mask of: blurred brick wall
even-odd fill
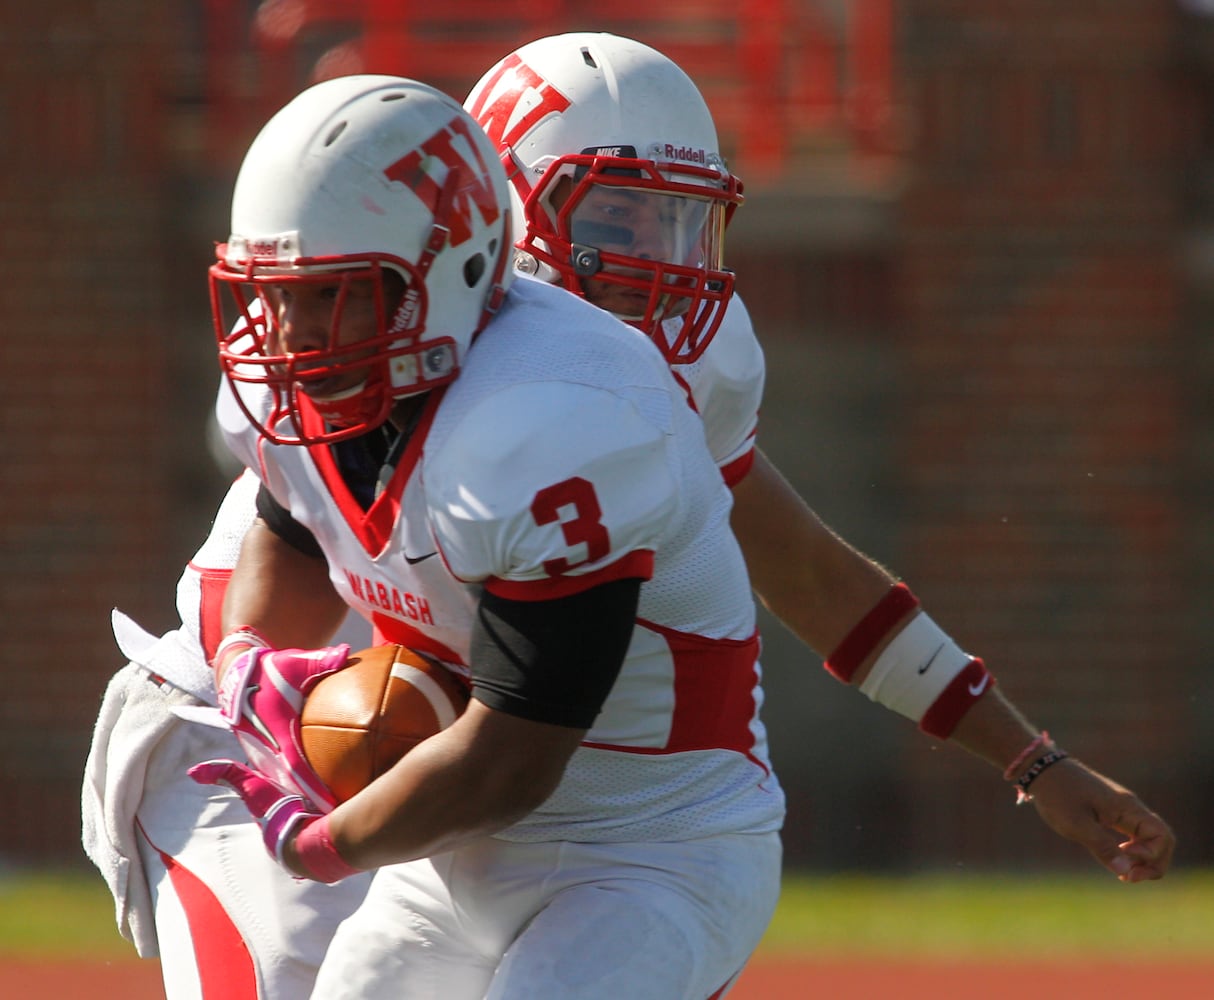
[[[1191,32],[1169,0],[1079,3],[906,0],[898,6],[897,83],[905,157],[879,185],[880,165],[847,163],[837,171],[814,150],[791,173],[819,199],[800,205],[783,192],[762,192],[738,214],[731,251],[770,363],[761,442],[812,505],[850,540],[906,578],[962,645],[987,659],[1013,700],[1080,756],[1136,789],[1178,828],[1182,862],[1208,863],[1214,750],[1203,737],[1214,717],[1207,666],[1211,635],[1210,510],[1214,289],[1214,130],[1205,122],[1214,85],[1214,28],[1206,26],[1202,81],[1182,56],[1181,34]],[[789,862],[827,868],[1088,867],[1086,856],[1047,831],[983,762],[928,740],[903,721],[807,672],[805,649],[768,621],[764,649],[772,747],[791,801],[785,849]],[[1196,220],[1185,188],[1204,176],[1204,273],[1193,275]],[[849,214],[828,194],[850,186]],[[842,220],[824,243],[822,218]]]
[[[108,610],[117,603],[136,613],[171,610],[170,485],[166,473],[171,437],[167,357],[172,333],[166,321],[165,265],[173,249],[163,197],[160,144],[164,136],[165,6],[136,0],[64,0],[51,4],[5,4],[0,19],[0,237],[2,357],[5,391],[0,395],[4,480],[0,503],[4,566],[0,618],[5,638],[4,697],[0,701],[0,861],[16,858],[67,860],[79,857],[79,779],[101,691],[118,658],[108,631]]]
[[[905,487],[903,571],[963,644],[985,656],[1014,699],[1059,739],[1184,823],[1188,799],[1179,792],[1194,727],[1193,681],[1200,667],[1199,625],[1209,613],[1194,600],[1190,536],[1194,513],[1186,476],[1189,396],[1202,389],[1184,352],[1181,181],[1195,130],[1192,95],[1177,71],[1177,10],[1161,0],[1074,3],[914,0],[906,3],[902,57],[913,120],[913,162],[909,185],[899,205],[901,284],[906,325],[897,338],[907,386],[896,446]],[[967,761],[918,746],[908,748],[907,776],[943,808],[915,812],[905,839],[914,856],[939,864],[954,856],[1015,862],[1070,856],[1033,821],[983,822],[990,809],[1006,812],[1010,795],[988,779],[952,797],[946,789],[975,771]]]
[[[1189,750],[1214,767],[1214,750],[1195,738],[1214,717],[1200,659],[1209,638],[1210,542],[1189,535],[1210,525],[1197,450],[1204,439],[1191,417],[1208,409],[1214,354],[1187,317],[1179,185],[1194,156],[1182,140],[1192,107],[1176,59],[1177,16],[1169,0],[1124,0],[1111,18],[1106,1],[905,0],[898,7],[897,65],[907,160],[895,168],[812,147],[779,184],[755,185],[731,232],[733,260],[771,362],[762,441],[813,505],[850,539],[904,575],[962,644],[986,657],[1014,698],[1058,736],[1165,808],[1202,858]],[[100,693],[117,662],[106,620],[116,604],[157,630],[172,625],[172,585],[223,490],[203,445],[203,421],[215,380],[203,276],[211,238],[222,238],[234,162],[209,160],[202,122],[201,4],[188,0],[66,1],[0,13],[0,240],[5,489],[0,494],[5,564],[0,623],[8,639],[7,689],[0,717],[0,860],[78,860],[78,781]],[[773,747],[790,791],[789,859],[822,867],[1085,864],[1011,801],[989,768],[957,752],[939,753],[907,724],[830,681],[800,646],[771,626],[765,641]]]

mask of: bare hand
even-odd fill
[[[1174,834],[1166,822],[1142,803],[1134,793],[1073,759],[1069,758],[1044,771],[1031,786],[1032,802],[1043,821],[1058,834],[1085,847],[1097,861],[1124,882],[1137,882],[1162,878],[1170,866],[1175,846]]]

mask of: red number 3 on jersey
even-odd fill
[[[538,491],[530,508],[537,524],[542,525],[559,522],[565,541],[571,547],[585,545],[585,557],[572,562],[563,557],[544,561],[544,569],[552,576],[561,576],[575,566],[599,560],[610,552],[610,542],[607,530],[601,521],[602,511],[592,483],[580,477],[574,477]],[[568,508],[572,508],[572,516],[568,516]]]

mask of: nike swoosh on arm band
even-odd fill
[[[918,723],[923,732],[946,740],[965,713],[996,682],[981,660],[966,653],[921,609],[888,640],[859,688],[867,697]],[[825,662],[826,669],[840,680],[848,683],[861,665],[909,612],[919,609],[921,603],[905,584],[897,583],[883,597],[852,630]]]

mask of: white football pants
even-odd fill
[[[137,815],[140,855],[151,891],[167,1000],[298,1000],[309,996],[316,972],[338,923],[358,906],[371,879],[368,872],[332,886],[294,879],[271,859],[262,841],[260,830],[239,798],[230,790],[196,784],[185,773],[192,764],[215,757],[244,758],[232,734],[193,723],[181,722],[172,728],[152,754]]]
[[[436,858],[380,869],[362,906],[339,928],[317,979],[313,1000],[684,1000],[718,998],[735,979],[769,923],[779,891],[781,850],[778,834],[718,836],[684,842],[635,844],[509,843],[491,838]]]

